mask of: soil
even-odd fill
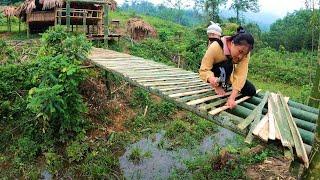
[[[291,161],[284,158],[280,158],[270,157],[263,162],[262,163],[253,165],[247,168],[246,173],[247,177],[254,180],[259,179],[263,180],[266,179],[270,180],[277,179],[283,179],[287,180],[298,179],[292,175],[289,170]]]

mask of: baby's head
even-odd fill
[[[209,38],[219,38],[219,40],[222,34],[222,30],[218,23],[215,23],[211,21],[210,20],[211,24],[212,25],[208,26],[207,30],[207,34]]]

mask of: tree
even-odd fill
[[[182,20],[183,12],[183,8],[185,8],[189,6],[186,2],[187,1],[179,0],[165,0],[166,4],[167,4],[172,7],[178,10],[178,23],[181,24]]]
[[[250,11],[255,12],[259,12],[259,9],[258,0],[233,0],[232,5],[231,3],[230,9],[234,9],[236,12],[236,17],[238,22],[240,22],[239,18],[240,12],[245,12]]]
[[[270,26],[270,30],[268,33],[264,33],[263,38],[271,47],[277,49],[281,46],[290,51],[298,51],[303,49],[310,50],[312,49],[312,34],[310,26],[309,22],[312,17],[312,10],[300,10],[289,14],[282,19],[278,20]],[[316,48],[318,44],[318,37],[314,41]],[[315,28],[315,34],[319,34],[320,30]],[[316,11],[319,18],[320,12]]]
[[[309,106],[312,106],[316,108],[319,108],[320,100],[320,44],[319,42],[318,45],[318,60],[316,74],[315,81],[314,79],[312,91],[309,100]],[[319,41],[320,43],[320,35],[319,37]]]
[[[319,30],[320,22],[319,17],[319,13],[317,13],[316,5],[316,1],[314,0],[305,0],[305,3],[306,9],[310,9],[312,11],[312,15],[309,22],[309,26],[312,32],[312,52],[314,51],[315,43],[315,39],[318,39],[315,37],[316,31],[318,28]],[[319,4],[320,6],[320,1]],[[319,9],[318,10],[319,12]]]
[[[221,21],[219,17],[219,6],[226,3],[228,1],[226,0],[205,0],[204,4],[205,10],[205,11],[207,14],[209,18],[209,20],[213,20],[215,22],[219,22]]]

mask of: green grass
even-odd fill
[[[280,92],[284,95],[289,97],[293,100],[302,103],[306,103],[308,99],[308,95],[310,92],[310,86],[303,86],[299,85],[293,86],[295,85],[285,84],[283,83],[270,80],[262,80],[252,75],[249,75],[249,80],[255,85],[257,89],[262,89],[262,91]]]

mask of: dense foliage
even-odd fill
[[[264,41],[268,43],[269,46],[278,50],[282,48],[291,51],[296,51],[304,49],[311,50],[312,48],[312,37],[314,42],[313,48],[315,49],[317,48],[320,31],[319,25],[319,21],[320,11],[318,10],[315,11],[316,15],[315,19],[318,19],[318,24],[311,23],[311,17],[313,16],[313,12],[310,10],[300,10],[294,12],[279,20],[270,26],[270,31],[264,34]],[[312,35],[312,31],[314,31],[314,38]]]
[[[11,48],[4,43],[2,43],[4,54],[9,54],[7,63],[0,66],[1,86],[0,94],[1,100],[0,105],[1,127],[2,131],[1,135],[1,143],[0,154],[9,154],[11,159],[9,161],[16,170],[27,168],[25,162],[32,161],[40,154],[51,153],[55,153],[61,144],[73,139],[81,133],[85,133],[88,123],[83,115],[86,111],[86,107],[78,90],[79,85],[86,77],[86,71],[80,68],[81,63],[81,58],[70,54],[79,54],[79,56],[86,56],[91,47],[88,43],[83,35],[74,36],[67,32],[62,27],[58,27],[54,30],[50,30],[43,35],[42,42],[42,48],[39,50],[37,58],[33,61],[24,62],[19,64],[11,63],[16,61],[12,55]],[[19,171],[15,173],[18,177],[20,173]]]

